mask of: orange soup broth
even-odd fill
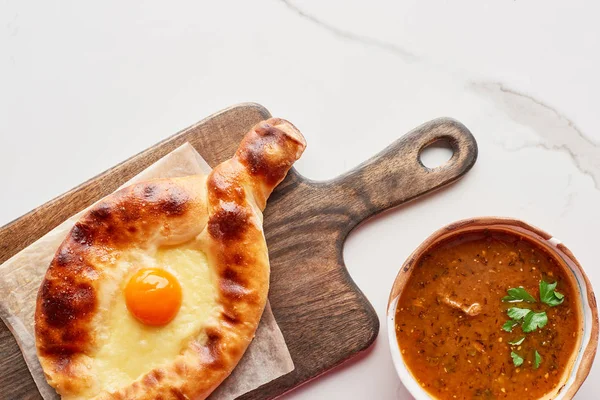
[[[395,319],[397,339],[404,361],[414,377],[425,390],[437,399],[540,399],[560,384],[567,367],[571,365],[581,331],[582,318],[574,278],[565,272],[557,260],[543,249],[527,239],[510,233],[484,231],[460,234],[445,240],[431,248],[417,261],[398,302]],[[548,318],[548,325],[531,333],[524,333],[519,325],[511,333],[503,330],[502,325],[509,320],[506,312],[509,307],[528,308],[537,312],[546,311]],[[539,301],[539,286],[541,280],[551,283],[559,282],[555,290],[565,295],[563,304],[551,307]],[[507,295],[507,288],[523,287],[538,300],[535,304],[502,302],[502,298]],[[455,306],[479,303],[482,310],[473,317]],[[524,358],[523,364],[517,368],[513,363],[511,350]],[[539,368],[534,368],[534,353],[536,349],[542,358]],[[526,337],[522,344],[513,346],[507,342]]]

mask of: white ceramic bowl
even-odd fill
[[[387,314],[387,328],[392,359],[398,375],[404,385],[417,400],[426,400],[432,398],[417,382],[405,364],[398,345],[395,328],[396,307],[405,284],[412,271],[412,267],[427,250],[439,241],[456,234],[471,231],[490,230],[510,232],[525,236],[556,256],[565,270],[571,273],[577,282],[583,322],[577,354],[563,377],[561,387],[544,398],[571,400],[588,375],[595,356],[598,340],[598,317],[596,301],[591,285],[581,266],[571,252],[557,239],[543,231],[518,220],[495,217],[481,217],[456,222],[437,231],[424,241],[409,257],[403,265],[393,285],[389,300]]]

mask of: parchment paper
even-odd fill
[[[47,383],[36,354],[34,338],[34,315],[37,292],[46,271],[57,249],[84,210],[68,219],[34,243],[0,265],[0,315],[15,337],[36,384],[43,398],[47,400],[60,398]],[[271,311],[269,304],[267,304],[255,337],[239,364],[233,372],[210,397],[211,400],[225,400],[232,399],[290,372],[295,368],[283,337]],[[186,143],[152,165],[122,186],[126,186],[132,183],[155,178],[177,177],[198,174],[208,174],[211,169],[205,161],[190,144]]]

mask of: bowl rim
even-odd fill
[[[572,399],[587,377],[593,364],[598,343],[598,336],[599,328],[597,304],[592,285],[580,264],[573,254],[562,242],[546,232],[521,220],[508,217],[491,216],[470,218],[457,221],[442,227],[431,234],[413,251],[403,264],[395,279],[390,292],[387,307],[388,338],[393,361],[400,380],[416,399],[431,398],[429,394],[419,385],[404,363],[397,341],[395,329],[395,315],[397,302],[407,280],[410,274],[406,275],[424,252],[439,240],[461,229],[471,229],[476,230],[489,228],[496,229],[503,228],[514,233],[526,235],[543,242],[549,250],[553,252],[556,257],[562,258],[566,265],[570,269],[574,279],[578,284],[577,289],[581,297],[583,332],[578,350],[578,354],[571,366],[570,374],[557,399]],[[590,323],[590,329],[586,333],[586,323]]]

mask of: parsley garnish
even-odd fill
[[[538,313],[534,312],[530,312],[525,316],[524,321],[522,327],[523,332],[529,333],[534,331],[539,328],[543,328],[548,322],[548,320],[546,312],[540,312]]]
[[[538,369],[542,361],[542,358],[540,354],[535,349],[534,358],[534,368],[537,369]]]
[[[530,309],[526,309],[514,307],[507,309],[507,313],[510,318],[516,321],[520,320],[526,317],[531,311]]]
[[[518,323],[517,321],[509,320],[507,321],[506,321],[502,327],[503,330],[507,332],[512,332],[512,330]]]
[[[536,299],[531,295],[523,288],[519,287],[520,288],[511,288],[507,290],[508,296],[506,296],[501,300],[504,302],[521,302],[523,301],[531,303],[535,303]]]
[[[519,324],[519,321],[523,320],[522,324],[522,328],[523,332],[528,333],[534,331],[539,328],[543,328],[547,324],[548,320],[546,312],[535,312],[528,309],[514,307],[508,309],[507,313],[514,323],[511,326],[511,330],[508,332],[511,332],[515,325]],[[508,327],[508,323],[504,325]]]
[[[517,346],[521,344],[522,344],[525,339],[525,337],[524,336],[519,339],[518,339],[511,341],[507,342],[511,345],[513,345]]]
[[[551,284],[544,281],[540,281],[539,287],[540,291],[540,301],[552,307],[562,304],[564,300],[564,295],[554,290],[557,285],[557,281]]]
[[[524,360],[523,358],[516,353],[515,352],[511,352],[511,356],[513,361],[513,364],[517,367],[521,366],[523,364]]]
[[[513,307],[507,309],[507,314],[510,319],[503,324],[502,329],[507,332],[512,332],[515,327],[521,325],[523,333],[529,333],[542,328],[548,324],[548,317],[546,311],[541,311],[537,312],[527,308]],[[541,302],[551,307],[557,306],[563,303],[565,296],[561,293],[554,290],[557,286],[557,282],[551,283],[540,281],[539,286]],[[523,288],[511,288],[507,290],[508,296],[503,297],[502,301],[511,303],[522,302],[535,303],[538,301]],[[515,366],[518,367],[522,365],[525,359],[515,352],[511,352],[511,357]],[[534,352],[534,368],[538,369],[542,361],[541,356],[536,349]],[[518,346],[524,342],[525,336],[508,342],[509,345]]]

